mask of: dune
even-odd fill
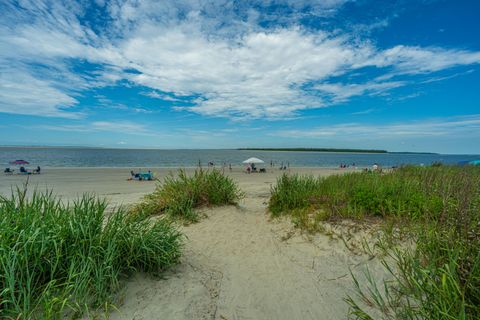
[[[200,210],[205,217],[199,223],[180,227],[186,236],[184,253],[180,264],[158,278],[138,273],[127,281],[119,294],[117,308],[108,315],[110,319],[300,319],[346,319],[348,314],[348,306],[343,300],[353,289],[350,273],[361,274],[367,265],[373,275],[381,280],[384,272],[378,260],[357,252],[350,251],[341,240],[324,234],[310,235],[303,234],[286,219],[271,220],[266,209],[271,185],[283,171],[273,169],[264,174],[245,174],[237,167],[232,172],[228,172],[239,184],[246,195],[239,205],[205,209]],[[62,199],[68,202],[84,192],[93,192],[108,199],[114,205],[129,204],[139,200],[144,194],[153,190],[156,183],[127,181],[129,169],[69,168],[46,169],[43,175],[29,177],[29,184],[38,188],[53,188]],[[9,192],[11,185],[20,184],[27,178],[18,176],[8,176],[0,181],[0,193],[4,195]],[[337,169],[303,168],[292,168],[290,172],[326,175],[344,172]],[[163,176],[173,169],[156,168],[157,175]]]

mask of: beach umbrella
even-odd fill
[[[30,163],[24,160],[16,160],[14,161],[10,161],[9,164],[16,165],[27,165]]]
[[[248,159],[244,161],[243,162],[243,163],[248,164],[259,164],[264,163],[264,161],[260,159],[253,157]]]

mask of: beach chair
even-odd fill
[[[9,168],[6,168],[4,171],[5,174],[8,175],[12,175],[14,172],[15,171]]]
[[[150,172],[145,172],[137,174],[139,175],[139,180],[142,181],[150,181],[154,180],[154,175],[153,173],[149,171]]]
[[[20,167],[19,175],[20,174],[31,174],[31,172],[30,172],[22,166],[23,167]]]

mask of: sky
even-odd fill
[[[214,0],[140,1],[136,0],[56,1],[1,0],[0,6],[0,145],[82,146],[126,148],[155,148],[176,149],[262,147],[325,147],[470,154],[480,154],[480,1],[464,0],[398,0],[394,1],[354,0],[248,0],[240,1]]]

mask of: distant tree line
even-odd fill
[[[267,151],[291,151],[314,152],[344,152],[349,153],[347,152],[354,153],[387,153],[389,152],[385,150],[365,149],[348,149],[326,148],[239,148],[236,150],[244,150]]]

